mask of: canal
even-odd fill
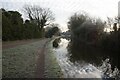
[[[83,48],[83,46],[81,47],[76,47],[71,44],[71,40],[69,39],[62,38],[58,38],[53,41],[53,47],[54,55],[56,56],[58,63],[60,66],[65,78],[98,78],[102,80],[104,78],[118,78],[120,77],[119,74],[119,70],[115,65],[113,69],[112,65],[110,61],[112,59],[107,55],[103,55],[103,53],[99,51],[94,50],[87,48]]]

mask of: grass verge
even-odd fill
[[[63,76],[63,72],[62,74],[61,69],[54,54],[52,50],[53,46],[52,48],[52,44],[53,40],[51,40],[46,47],[45,56],[45,71],[44,75],[45,73],[45,78],[62,78]]]
[[[13,48],[3,50],[2,55],[3,53],[2,58],[2,77],[5,78],[35,78],[35,73],[37,58],[38,56],[37,51],[40,47],[41,44],[40,43],[42,42],[38,41],[36,42],[30,43],[25,45],[21,45]]]

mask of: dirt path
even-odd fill
[[[36,76],[36,78],[44,78],[44,72],[45,58],[45,54],[44,56],[45,48],[46,46],[48,41],[50,40],[48,39],[44,39],[46,40],[41,41],[41,45],[39,46],[41,46],[38,51],[39,56],[37,62]]]
[[[44,56],[45,44],[44,45],[44,46],[38,50],[39,58],[38,56],[37,65],[36,74],[36,78],[44,78],[44,64],[45,66],[44,59],[45,59]]]

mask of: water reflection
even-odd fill
[[[82,44],[83,43],[79,44],[78,45],[77,40],[76,42],[70,41],[67,48],[68,49],[68,53],[71,54],[70,59],[70,60],[74,62],[75,61],[79,61],[84,60],[85,62],[93,64],[97,66],[101,65],[103,59],[104,60],[107,58],[111,59],[110,60],[110,64],[112,64],[111,68],[112,68],[113,71],[116,66],[118,66],[116,67],[120,69],[120,64],[119,60],[120,56],[116,55],[114,54],[116,53],[111,53],[104,51],[101,49],[94,46],[88,45],[86,46],[84,43]]]
[[[105,54],[105,52],[101,51],[98,49],[94,47],[88,46],[87,47],[81,44],[82,45],[78,45],[77,42],[73,44],[73,43],[69,38],[68,40],[61,38],[60,40],[60,38],[56,40],[53,43],[53,45],[58,48],[55,48],[53,49],[56,56],[58,62],[64,74],[64,77],[69,78],[102,78],[100,79],[105,78],[114,77],[118,76],[119,72],[117,68],[113,68],[109,60],[111,59],[110,57]],[[59,49],[58,47],[59,44]]]
[[[79,61],[77,62],[82,61],[84,61],[88,63],[94,64],[95,65],[99,65],[101,62],[104,56],[100,54],[103,52],[101,52],[94,48],[95,49],[92,49],[93,47],[82,45],[84,44],[79,45],[77,42],[73,43],[74,42],[70,41],[67,48],[68,49],[68,53],[71,54],[70,59],[72,62]]]

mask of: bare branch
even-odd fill
[[[41,7],[34,5],[36,6],[26,5],[24,8],[27,15],[30,20],[36,22],[39,28],[42,29],[45,25],[46,27],[46,23],[47,24],[54,20],[56,18],[53,17],[53,13],[51,12],[49,8],[41,8]]]

